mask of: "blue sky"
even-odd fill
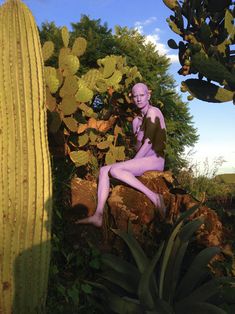
[[[175,36],[168,26],[166,20],[172,12],[163,4],[162,0],[128,0],[44,0],[25,0],[25,2],[31,10],[38,25],[46,21],[54,21],[58,27],[65,25],[69,28],[71,22],[78,22],[82,14],[86,14],[92,19],[101,19],[102,23],[107,22],[109,28],[114,29],[114,25],[126,26],[130,28],[137,27],[140,32],[148,37],[148,39],[155,43],[160,53],[166,54],[172,59],[172,64],[169,71],[176,81],[179,86],[181,81],[186,78],[177,74],[179,65],[175,50],[168,48],[167,43],[168,39],[173,38],[178,41],[179,37]],[[219,104],[203,102],[195,99],[189,102],[190,113],[193,117],[194,124],[198,131],[200,138],[194,149],[194,154],[189,158],[202,165],[207,157],[210,165],[213,161],[220,156],[226,161],[219,169],[219,173],[231,172],[235,173],[235,106],[230,102]],[[182,98],[186,100],[184,93]],[[5,1],[0,0],[0,4]]]

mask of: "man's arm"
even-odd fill
[[[133,159],[141,158],[146,156],[152,147],[152,145],[149,139],[147,138],[146,138],[143,144],[140,148],[136,154]]]

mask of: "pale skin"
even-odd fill
[[[133,159],[101,167],[99,175],[97,199],[98,199],[96,211],[93,216],[78,220],[78,224],[92,224],[98,227],[102,227],[104,207],[109,195],[110,187],[110,176],[119,180],[125,183],[146,195],[161,212],[165,216],[165,206],[162,195],[156,193],[152,191],[137,179],[136,177],[143,175],[144,172],[149,171],[164,171],[165,158],[157,155],[153,149],[151,143],[147,137],[143,142],[144,133],[140,129],[144,116],[149,117],[153,123],[157,117],[160,121],[161,128],[165,128],[164,118],[160,110],[150,104],[150,93],[146,85],[142,83],[136,83],[132,89],[132,95],[134,103],[140,110],[141,114],[134,119],[132,125],[134,134],[137,140],[136,148],[137,152]]]

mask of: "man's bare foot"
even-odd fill
[[[78,224],[92,224],[97,227],[101,227],[102,225],[103,215],[100,213],[95,213],[94,215],[87,217],[83,219],[80,219],[75,222]]]

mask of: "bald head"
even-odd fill
[[[138,83],[134,85],[132,89],[132,94],[136,91],[141,91],[139,90],[146,92],[146,93],[150,92],[148,90],[147,84],[146,86],[144,83]]]
[[[147,86],[145,84],[141,83],[138,83],[134,85],[132,89],[132,94],[133,100],[136,106],[144,112],[145,111],[146,111],[149,106],[150,93]]]

